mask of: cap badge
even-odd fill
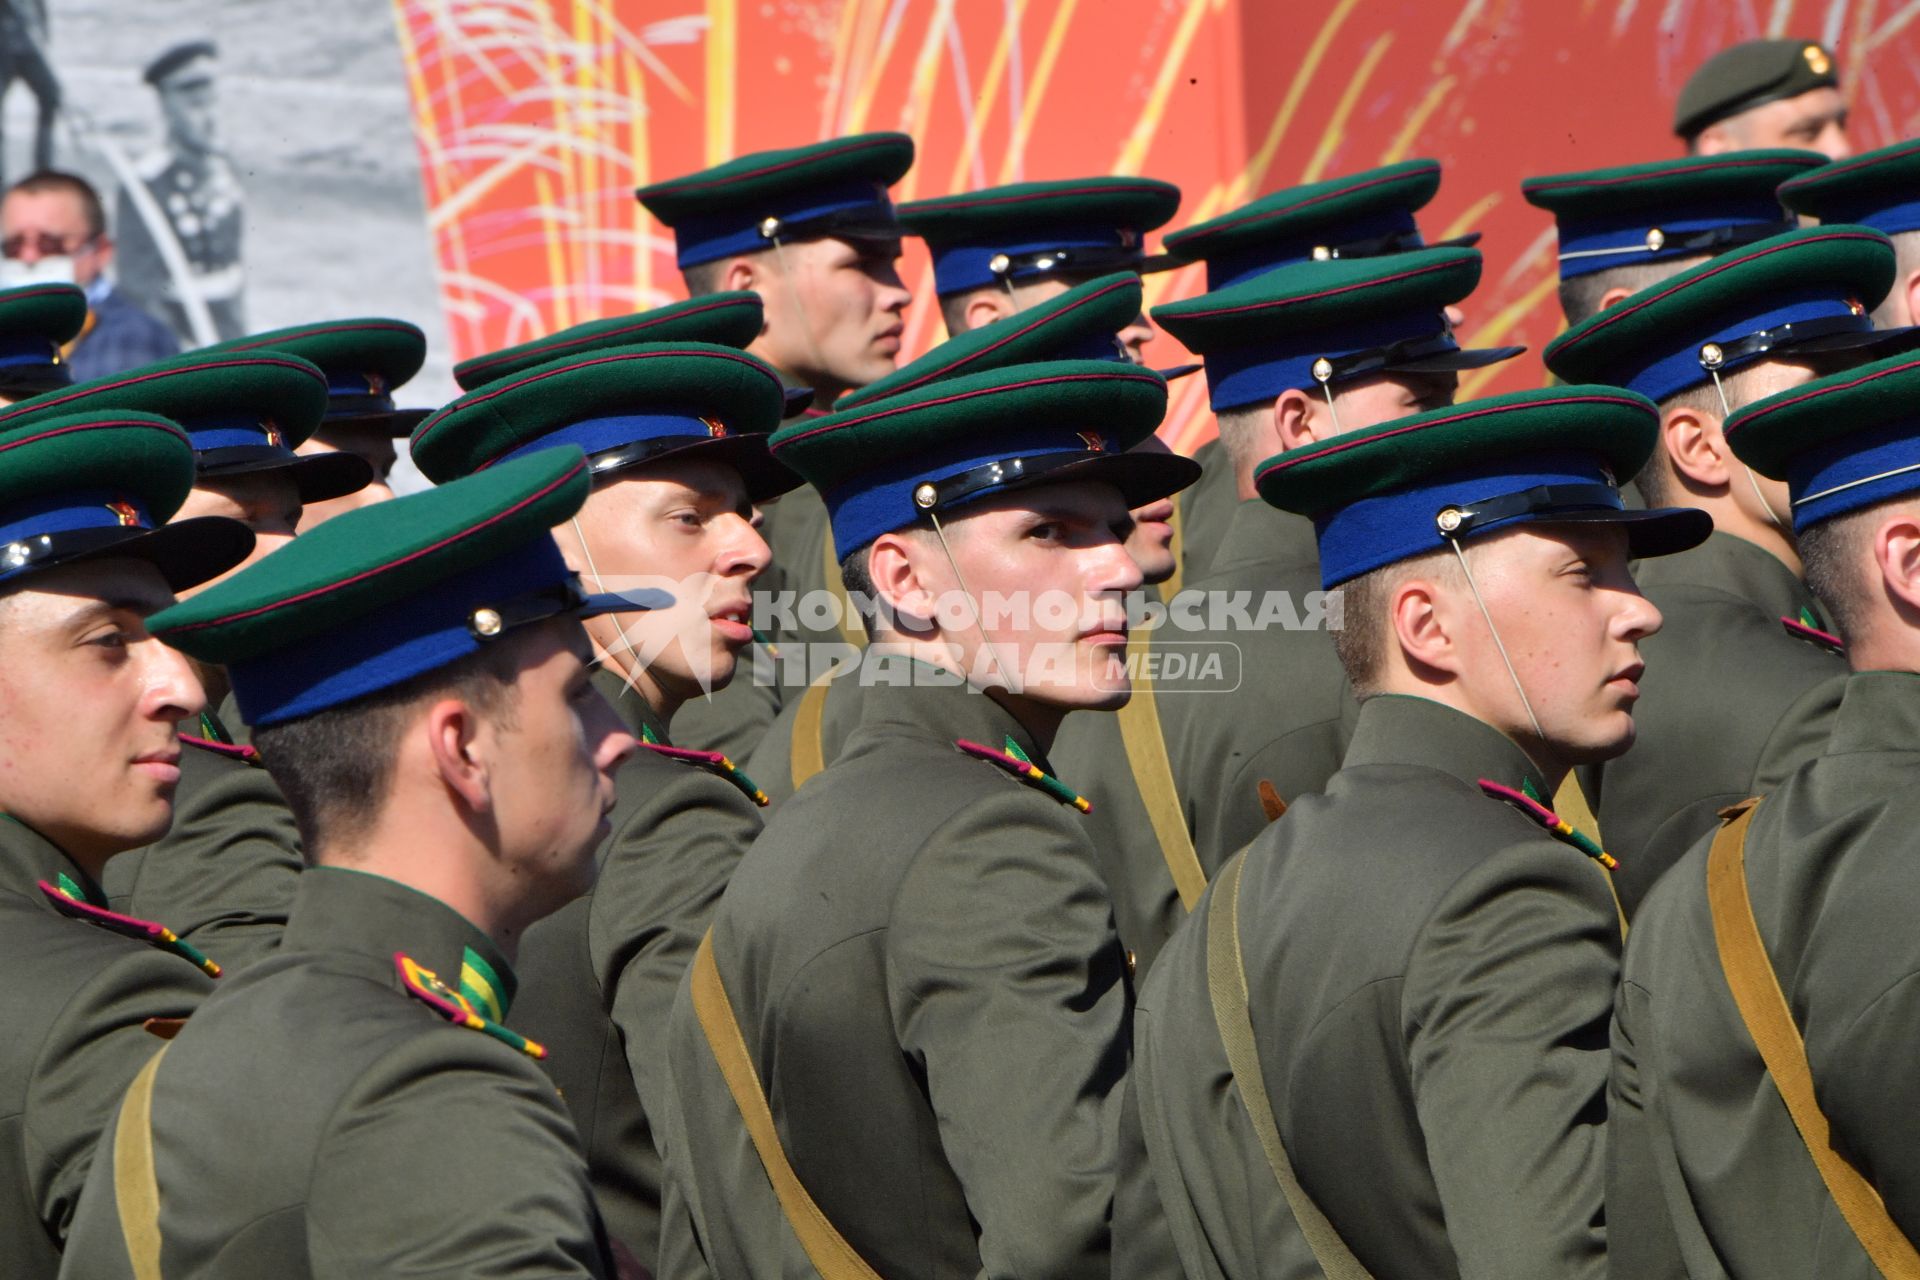
[[[1324,357],[1320,357],[1313,362],[1310,372],[1316,380],[1322,383],[1328,382],[1333,375],[1334,369],[1331,361]]]
[[[718,439],[725,438],[728,434],[728,430],[725,424],[715,419],[703,417],[699,419],[707,428],[710,438]]]
[[[1867,308],[1856,298],[1849,297],[1846,301],[1847,306],[1852,314],[1857,317],[1867,315]]]
[[[1107,445],[1103,436],[1095,432],[1076,432],[1076,434],[1086,446],[1088,451],[1096,453],[1102,453],[1106,451]]]
[[[1129,226],[1117,229],[1117,241],[1120,248],[1130,250],[1138,245],[1140,238],[1139,233]]]
[[[362,375],[367,386],[367,394],[376,396],[386,394],[388,390],[388,383],[385,376],[376,372],[367,372]]]
[[[132,503],[124,499],[119,499],[105,504],[106,508],[115,515],[121,527],[139,528],[141,524],[138,510]]]
[[[1817,45],[1811,44],[1803,47],[1802,55],[1811,71],[1816,75],[1823,76],[1828,74],[1831,68],[1831,61],[1824,49]]]
[[[1648,230],[1645,239],[1645,245],[1648,251],[1658,251],[1664,246],[1666,238],[1664,232],[1661,228],[1656,227]]]
[[[270,418],[266,418],[261,421],[261,426],[269,445],[276,448],[286,448],[283,436],[275,421]]]

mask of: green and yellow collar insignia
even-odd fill
[[[394,956],[397,973],[405,990],[451,1023],[486,1034],[535,1059],[544,1059],[549,1055],[546,1047],[515,1032],[479,1011],[489,1005],[484,998],[477,1000],[465,991],[469,975],[493,974],[492,969],[469,947],[462,963],[462,991],[450,987],[433,971],[425,968],[404,954],[396,952]],[[500,1007],[496,995],[490,1007]],[[497,975],[491,987],[498,990]]]
[[[470,946],[464,949],[459,985],[460,994],[487,1017],[495,1021],[505,1021],[510,998],[498,974],[489,962]]]
[[[1004,751],[965,739],[955,739],[955,746],[966,754],[999,766],[1024,783],[1083,813],[1090,813],[1091,803],[1063,782],[1037,767],[1010,734],[1004,741]]]
[[[184,958],[210,977],[217,978],[223,973],[221,966],[162,924],[143,920],[112,911],[92,901],[90,891],[73,877],[61,871],[55,884],[44,880],[37,882],[40,891],[58,913],[145,943]]]
[[[659,742],[650,729],[643,728],[642,744],[661,756],[706,769],[727,781],[748,797],[756,806],[765,807],[770,803],[770,797],[747,775],[723,753],[676,747]]]
[[[1619,863],[1598,844],[1541,802],[1529,777],[1518,790],[1486,779],[1480,779],[1478,784],[1484,793],[1492,798],[1504,801],[1537,823],[1557,838],[1579,850],[1610,871],[1617,869]]]

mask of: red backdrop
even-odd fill
[[[1475,345],[1518,340],[1537,350],[1558,330],[1551,220],[1518,197],[1523,176],[1677,155],[1668,124],[1680,82],[1708,55],[1736,40],[1774,33],[1826,41],[1840,56],[1858,147],[1880,146],[1920,131],[1920,3],[1868,0],[700,0],[395,0],[455,359],[591,319],[684,297],[667,234],[631,200],[632,187],[751,152],[871,129],[902,129],[918,140],[918,162],[895,195],[902,200],[1018,180],[1144,173],[1180,184],[1186,197],[1170,231],[1277,188],[1422,154],[1442,160],[1447,176],[1422,222],[1430,237],[1480,228],[1487,269],[1462,335]],[[906,354],[916,354],[941,335],[925,257],[911,242],[903,274],[915,291]],[[1213,433],[1200,377],[1179,385],[1165,435],[1186,450]],[[1535,358],[1469,377],[1467,391],[1511,389],[1543,379]],[[1198,269],[1149,277],[1153,303],[1200,290]],[[1152,359],[1171,364],[1183,354],[1164,336]]]

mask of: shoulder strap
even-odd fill
[[[790,758],[791,781],[795,790],[826,767],[823,731],[824,707],[832,675],[830,671],[823,674],[809,685],[802,695],[791,729]]]
[[[151,1119],[151,1103],[156,1071],[169,1045],[163,1044],[135,1077],[125,1096],[115,1130],[113,1178],[120,1224],[135,1280],[162,1280],[160,1261],[159,1198],[155,1171]]]
[[[1243,853],[1223,873],[1215,885],[1207,916],[1207,973],[1214,1014],[1239,1095],[1290,1210],[1327,1280],[1372,1280],[1368,1272],[1298,1181],[1271,1109],[1249,1015],[1249,998],[1240,946],[1237,906],[1240,881],[1246,859]]]
[[[1208,884],[1187,826],[1163,736],[1153,688],[1146,661],[1152,633],[1138,628],[1129,638],[1129,662],[1134,675],[1132,697],[1116,714],[1131,773],[1150,820],[1150,824],[1183,906],[1190,912]]]
[[[1749,801],[1716,833],[1710,849],[1707,872],[1708,898],[1719,958],[1739,1012],[1827,1190],[1876,1268],[1890,1280],[1912,1280],[1920,1275],[1920,1255],[1891,1218],[1876,1190],[1832,1147],[1829,1123],[1819,1108],[1803,1042],[1766,951],[1752,907],[1744,866],[1744,845],[1757,801]]]
[[[799,1179],[781,1145],[771,1111],[714,960],[712,931],[710,927],[697,950],[690,977],[690,994],[699,1023],[775,1193],[784,1216],[821,1280],[880,1280],[878,1276],[828,1220]]]

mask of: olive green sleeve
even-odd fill
[[[36,1060],[26,1096],[23,1123],[29,1196],[51,1236],[65,1240],[101,1135],[133,1078],[164,1043],[143,1028],[149,1018],[186,1018],[212,990],[214,982],[182,958],[130,943],[125,953],[76,990],[55,1019]]]
[[[1619,970],[1620,931],[1604,873],[1573,847],[1522,834],[1474,865],[1447,893],[1421,930],[1410,958],[1402,994],[1402,1014],[1416,1111],[1462,1279],[1598,1276],[1605,1272],[1604,1158],[1609,1022]]]
[[[1107,899],[1074,812],[1039,794],[1011,786],[941,826],[921,849],[897,897],[887,944],[889,994],[898,1042],[923,1073],[945,1155],[960,1181],[978,1229],[979,1256],[987,1276],[1107,1277],[1120,1096],[1130,1041],[1123,955],[1113,930]]]
[[[1808,1038],[1808,1054],[1819,1104],[1832,1125],[1834,1145],[1877,1190],[1896,1225],[1911,1240],[1920,1240],[1920,1116],[1913,1105],[1914,1047],[1920,1036],[1920,973],[1910,972],[1897,977],[1867,1003],[1837,1037],[1816,1033]],[[1864,950],[1876,945],[1877,939],[1862,936],[1855,944]],[[1868,1069],[1861,1064],[1880,1064],[1880,1070]]]
[[[1608,1093],[1606,1193],[1610,1274],[1635,1280],[1685,1280],[1687,1272],[1664,1198],[1671,1189],[1665,1184],[1654,1144],[1666,1141],[1654,1125],[1650,1110],[1651,1072],[1642,1072],[1642,1049],[1636,1038],[1636,1029],[1644,1025],[1650,994],[1632,981],[1621,982],[1611,1032],[1612,1059]]]
[[[316,1153],[306,1208],[312,1280],[362,1280],[371,1276],[524,1278],[611,1277],[608,1245],[567,1113],[552,1085],[532,1061],[478,1032],[447,1026],[440,1033],[413,1037],[367,1070],[330,1118]]]
[[[172,828],[164,838],[134,855],[125,855],[108,862],[105,885],[117,911],[163,924],[219,962],[229,975],[273,952],[284,929],[304,859],[293,816],[266,770],[189,747],[183,749],[184,772]]]

